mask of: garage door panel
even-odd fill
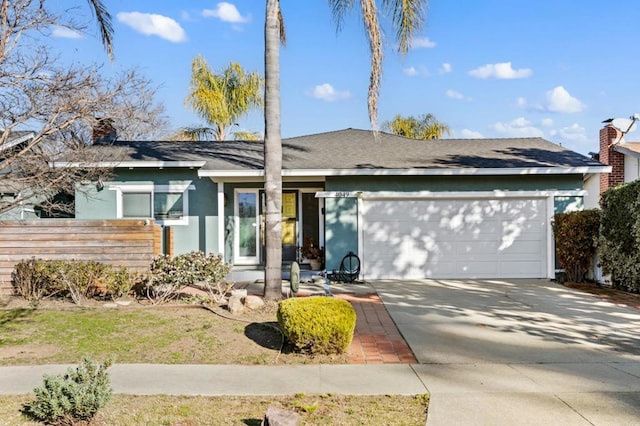
[[[507,275],[513,278],[526,278],[535,277],[539,276],[544,275],[545,271],[541,269],[540,262],[534,261],[527,262],[519,260],[520,261],[505,261],[501,262],[501,272],[503,275]]]
[[[540,241],[532,240],[526,240],[522,241],[515,241],[501,250],[500,254],[506,256],[510,255],[514,255],[520,258],[526,259],[528,257],[534,259],[538,259],[544,252],[544,247]]]
[[[363,269],[367,278],[503,278],[518,277],[537,278],[546,277],[546,201],[541,199],[497,199],[493,200],[367,200],[363,201],[364,237]]]

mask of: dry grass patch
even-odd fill
[[[424,425],[426,421],[426,412],[429,398],[423,395],[413,396],[352,396],[330,395],[308,395],[300,394],[286,397],[275,396],[269,397],[229,397],[134,396],[116,395],[96,417],[91,426],[166,425],[179,426],[213,425],[259,425],[269,405],[299,412],[305,425],[370,425],[374,424],[387,425]],[[21,426],[39,425],[29,421],[19,413],[21,406],[33,397],[28,395],[14,396],[0,396],[0,419],[4,419],[2,424]]]

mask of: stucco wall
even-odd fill
[[[624,162],[624,182],[630,182],[635,180],[640,177],[640,162],[638,158],[629,155],[625,155]]]
[[[170,169],[129,169],[117,171],[116,175],[112,180],[105,182],[103,190],[97,190],[94,184],[81,187],[76,194],[76,219],[117,219],[116,204],[117,192],[108,188],[114,185],[134,185],[145,184],[164,185],[189,183],[194,186],[196,190],[189,190],[189,216],[187,225],[172,225],[174,236],[174,254],[186,253],[195,250],[218,253],[217,240],[218,233],[217,220],[217,185],[207,178],[198,178],[196,170]]]

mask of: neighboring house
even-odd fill
[[[34,138],[35,134],[31,131],[12,131],[3,142],[4,137],[4,133],[0,133],[0,164],[6,160],[8,154],[22,147]],[[20,196],[20,192],[25,190],[21,183],[13,179],[9,179],[7,176],[9,170],[4,169],[0,169],[0,206],[12,203]],[[29,219],[38,218],[33,205],[28,203],[20,203],[15,208],[0,214],[0,219]]]
[[[556,278],[551,223],[554,213],[583,207],[585,179],[609,171],[607,166],[540,138],[417,141],[385,133],[350,129],[283,139],[283,261],[295,261],[301,242],[311,239],[324,249],[326,270],[338,269],[342,257],[350,251],[357,253],[362,263],[361,278]],[[238,270],[262,270],[264,260],[263,207],[263,144],[256,142],[236,141],[214,142],[120,142],[93,145],[103,160],[93,166],[116,166],[114,179],[84,186],[90,195],[76,194],[76,219],[153,218],[171,232],[169,243],[174,254],[197,250],[219,253]],[[81,166],[69,162],[60,166]]]
[[[634,181],[640,177],[640,142],[626,142],[624,139],[624,134],[617,128],[610,123],[600,130],[600,135],[599,160],[602,164],[610,165],[612,169],[611,173],[607,175],[601,175],[600,180],[600,193],[601,193],[612,187],[628,182]]]

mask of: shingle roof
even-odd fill
[[[372,131],[353,129],[336,131],[283,139],[283,169],[432,169],[487,168],[521,168],[554,167],[566,168],[604,166],[594,160],[541,138],[467,139],[444,139],[420,141],[380,132],[377,139]],[[122,161],[146,160],[153,161],[205,161],[204,170],[258,170],[263,168],[263,146],[262,142],[236,141],[212,142],[133,142],[119,141],[111,145],[96,145],[92,149],[102,150],[103,160],[115,159]]]

